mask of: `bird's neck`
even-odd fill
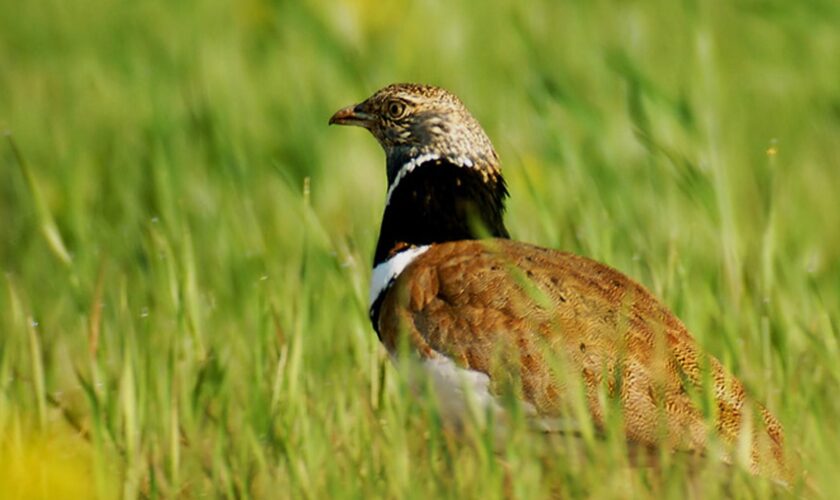
[[[504,224],[503,217],[507,189],[504,180],[498,172],[480,168],[474,164],[457,164],[445,159],[420,159],[411,168],[389,180],[388,198],[384,213],[374,260],[374,266],[385,261],[394,254],[404,249],[429,244],[488,237],[508,238],[509,234]]]

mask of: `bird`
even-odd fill
[[[787,474],[783,428],[777,418],[747,394],[743,384],[713,356],[704,352],[683,323],[644,286],[615,269],[590,258],[513,240],[503,220],[508,193],[499,157],[488,135],[458,97],[441,87],[414,83],[386,85],[362,102],[337,110],[328,124],[365,127],[381,145],[386,157],[387,193],[371,273],[369,314],[373,328],[393,360],[408,358],[425,374],[437,393],[444,417],[462,422],[471,404],[493,413],[505,413],[506,395],[513,394],[532,425],[545,431],[572,432],[580,428],[580,406],[594,428],[604,433],[610,403],[620,408],[624,437],[630,447],[705,455],[713,439],[727,447],[722,459],[732,464],[737,456],[752,473],[777,477]],[[712,399],[704,410],[702,399]]]

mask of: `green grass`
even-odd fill
[[[0,145],[0,481],[5,495],[165,497],[172,496],[326,498],[534,497],[551,492],[570,497],[764,496],[781,491],[745,473],[725,474],[710,464],[695,485],[677,459],[658,476],[624,467],[619,439],[589,442],[580,456],[516,432],[505,450],[495,454],[482,431],[455,442],[442,433],[433,407],[409,394],[375,337],[366,316],[369,265],[385,195],[384,160],[376,143],[362,131],[326,127],[329,114],[393,81],[420,81],[444,86],[459,94],[485,127],[499,150],[512,193],[507,223],[516,239],[577,252],[607,262],[646,284],[686,322],[704,348],[721,359],[784,422],[791,454],[801,465],[795,492],[807,481],[828,494],[839,471],[840,360],[840,9],[835,1],[740,0],[733,2],[458,2],[300,1],[188,2],[95,0],[8,2],[0,2],[0,129],[9,132]]]

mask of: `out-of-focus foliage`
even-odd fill
[[[440,84],[462,97],[496,143],[513,194],[507,221],[515,238],[594,256],[641,280],[676,311],[707,350],[721,359],[786,425],[791,454],[812,483],[828,493],[840,467],[837,457],[840,365],[840,201],[840,8],[835,1],[531,2],[217,1],[36,0],[0,1],[0,131],[0,244],[0,484],[20,467],[41,471],[29,478],[42,487],[128,496],[389,497],[613,496],[766,495],[774,487],[743,473],[721,474],[715,465],[693,481],[678,462],[657,476],[624,467],[622,442],[613,439],[588,444],[583,458],[541,448],[532,435],[516,434],[500,455],[491,450],[484,435],[454,443],[441,433],[433,407],[408,395],[366,320],[367,279],[385,191],[382,153],[364,131],[327,128],[329,114],[395,80]],[[72,441],[73,460],[50,455],[53,446]]]

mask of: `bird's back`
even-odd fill
[[[608,266],[583,257],[504,239],[454,241],[431,246],[405,269],[384,297],[378,320],[378,330],[386,347],[394,353],[403,339],[423,357],[450,359],[457,367],[488,375],[490,392],[497,395],[509,390],[515,391],[538,418],[549,421],[574,415],[575,395],[580,395],[596,428],[603,428],[610,399],[620,407],[628,440],[635,444],[703,453],[714,431],[732,450],[746,446],[750,468],[768,474],[784,473],[783,434],[780,424],[766,409],[748,399],[741,383],[712,356],[702,354],[685,326],[644,287]]]

